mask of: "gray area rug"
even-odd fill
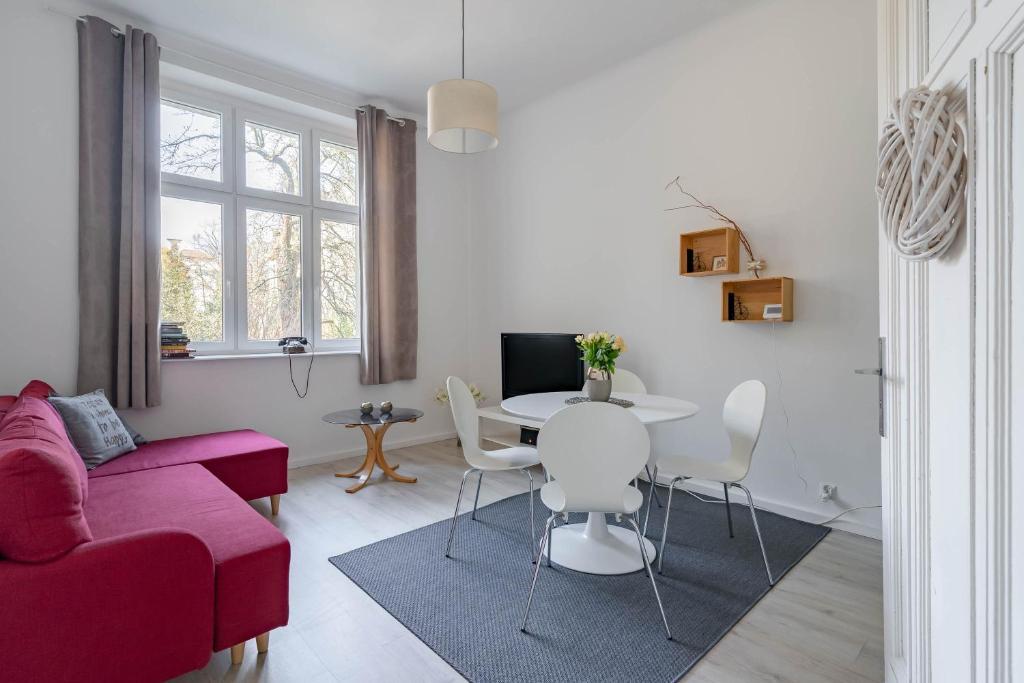
[[[703,503],[678,491],[674,495],[663,575],[655,575],[674,639],[667,641],[649,581],[642,571],[620,576],[593,576],[554,565],[542,567],[526,634],[519,630],[532,575],[526,531],[527,494],[514,496],[479,509],[476,522],[465,512],[459,519],[452,559],[443,557],[450,519],[330,558],[332,563],[460,673],[474,683],[518,681],[650,681],[668,683],[681,677],[770,590],[747,506],[732,503],[735,538],[729,538],[723,504]],[[826,536],[830,529],[758,510],[758,516],[774,576],[781,577]],[[653,506],[648,536],[658,547],[664,510]],[[538,539],[548,511],[536,500]],[[667,492],[658,488],[663,504]],[[583,521],[582,515],[574,515],[572,521]]]

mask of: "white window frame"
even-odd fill
[[[355,212],[358,218],[359,206],[326,200],[321,197],[320,145],[322,141],[348,147],[358,151],[356,140],[354,136],[337,132],[332,132],[319,128],[314,128],[312,132],[312,147],[315,157],[313,163],[314,171],[312,176],[314,192],[314,206],[320,208],[348,212]]]
[[[320,220],[327,219],[356,225],[357,249],[361,238],[358,206],[320,200],[319,153],[321,139],[357,149],[355,139],[350,132],[325,127],[322,123],[180,84],[161,84],[161,98],[181,105],[220,114],[222,124],[222,178],[219,182],[162,172],[161,195],[222,205],[223,301],[224,342],[192,342],[199,355],[224,355],[280,352],[276,341],[249,341],[248,336],[248,316],[245,225],[246,209],[277,211],[300,216],[302,284],[301,334],[311,340],[318,351],[359,352],[360,339],[326,340],[322,338],[320,238]],[[246,121],[299,134],[300,138],[300,196],[246,187],[244,131]],[[359,327],[364,326],[360,309]]]
[[[234,167],[233,158],[235,141],[232,132],[235,128],[232,106],[223,100],[198,93],[194,95],[185,90],[161,87],[160,99],[169,101],[186,108],[206,111],[220,115],[221,119],[221,180],[217,181],[161,171],[161,179],[164,184],[181,185],[224,191],[229,191],[234,185]]]
[[[248,210],[264,211],[298,216],[300,220],[300,247],[301,289],[300,336],[311,337],[312,305],[311,297],[312,243],[310,238],[313,209],[290,202],[248,197],[237,197],[236,227],[237,243],[236,249],[237,277],[240,292],[248,290],[246,249],[248,240],[242,238],[246,233],[246,215]],[[248,301],[246,295],[236,296],[237,318],[237,344],[239,349],[248,352],[277,349],[278,345],[277,340],[249,340],[248,335]]]
[[[161,196],[191,201],[221,205],[222,297],[222,342],[205,341],[192,343],[199,352],[200,345],[203,352],[214,353],[227,353],[235,348],[235,329],[234,311],[228,303],[230,299],[230,291],[234,285],[233,275],[236,268],[235,257],[235,233],[233,229],[235,210],[234,202],[230,201],[230,194],[186,185],[175,185],[163,184]]]
[[[262,108],[248,106],[235,108],[237,123],[235,127],[236,194],[311,206],[311,157],[312,122],[306,122],[296,118]],[[298,195],[251,187],[247,185],[245,158],[245,127],[247,123],[299,135],[300,160],[299,167],[300,178]]]
[[[313,294],[312,298],[315,336],[314,342],[316,346],[356,352],[360,351],[361,342],[360,337],[336,340],[323,340],[322,335],[322,308],[321,259],[317,259],[314,265]],[[323,219],[356,225],[356,245],[357,255],[361,254],[361,234],[358,210],[349,210],[343,211],[314,208],[312,224],[312,244],[316,254],[320,254],[321,246],[321,234],[320,223]],[[358,275],[360,282],[360,299],[359,328],[361,333],[363,328],[361,271]]]

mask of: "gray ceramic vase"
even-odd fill
[[[591,401],[598,402],[606,402],[609,400],[612,388],[612,380],[604,373],[600,373],[592,372],[590,377],[586,383],[586,392]]]

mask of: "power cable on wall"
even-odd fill
[[[785,421],[784,437],[788,447],[792,455],[792,464],[795,475],[799,478],[802,483],[805,494],[808,488],[808,482],[801,474],[799,468],[799,457],[792,442],[790,434],[790,421],[789,414],[783,399],[783,378],[777,352],[775,329],[776,325],[775,320],[771,320],[771,340],[772,352],[778,381],[777,386],[777,396]]]
[[[792,461],[794,473],[802,482],[805,494],[808,488],[808,482],[801,474],[799,468],[799,457],[792,443],[790,435],[790,419],[783,398],[783,377],[781,371],[781,366],[778,358],[775,334],[775,320],[771,320],[771,337],[772,353],[777,375],[777,396],[785,421],[785,439],[792,456]],[[818,524],[827,525],[852,512],[860,510],[881,508],[881,505],[866,505],[849,508]]]

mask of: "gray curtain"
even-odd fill
[[[394,121],[384,111],[370,105],[357,112],[357,130],[359,158],[362,312],[360,381],[364,384],[381,384],[416,378],[418,320],[416,233],[416,122],[411,120]]]
[[[78,23],[80,106],[79,181],[79,346],[78,387],[80,394],[100,387],[118,408],[155,406],[160,404],[159,317],[160,170],[159,161],[159,50],[155,36],[129,26],[122,32],[98,17],[86,17]]]

